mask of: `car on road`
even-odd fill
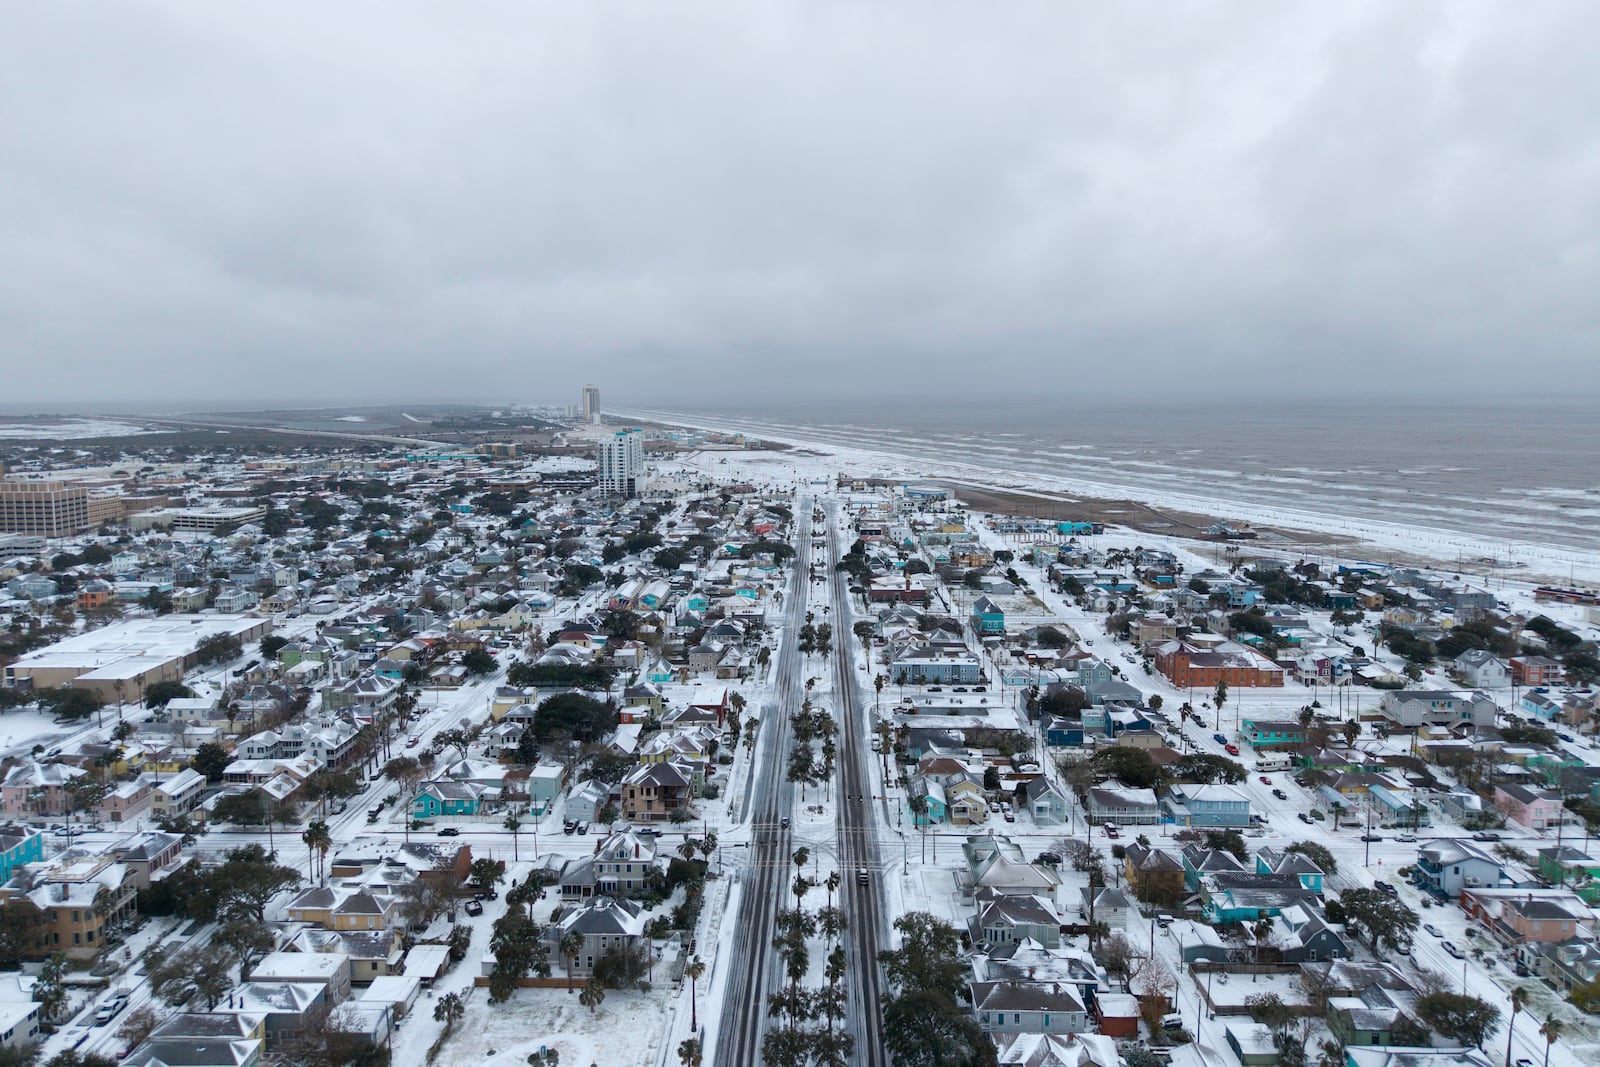
[[[1383,836],[1375,833],[1363,833],[1360,838],[1363,842],[1380,842],[1384,840]]]
[[[469,900],[464,906],[464,910],[467,915],[475,917],[483,915],[484,909],[483,904],[476,900]]]
[[[127,994],[118,994],[97,1009],[94,1018],[94,1025],[103,1025],[109,1022],[126,1007],[128,1000]]]
[[[1444,941],[1441,946],[1448,954],[1457,959],[1463,959],[1464,955],[1463,951],[1451,941]]]
[[[1272,779],[1265,775],[1259,776],[1259,781],[1264,785],[1272,786]]]
[[[1221,733],[1214,733],[1213,738],[1218,745],[1227,745],[1228,743],[1226,736]]]
[[[406,743],[406,747],[417,747],[420,743],[420,737],[410,737]]]
[[[1271,791],[1274,797],[1280,800],[1287,800],[1288,798],[1287,794],[1280,788],[1275,788]]]
[[[1116,824],[1107,822],[1103,827],[1106,838],[1115,839],[1119,837],[1119,830]]]
[[[1430,923],[1423,926],[1424,931],[1437,938],[1442,938],[1444,933],[1435,925]]]
[[[870,878],[869,874],[866,868],[858,868],[856,874],[856,880],[858,885],[865,886],[869,884]]]
[[[1231,755],[1236,756],[1240,755],[1240,750],[1238,746],[1232,743],[1228,743],[1224,745],[1225,750]]]
[[[1398,892],[1394,886],[1388,882],[1380,879],[1375,881],[1374,887],[1377,891],[1393,898],[1398,896]]]
[[[1058,866],[1062,861],[1059,854],[1052,852],[1041,852],[1035,859],[1034,863],[1049,866]]]
[[[1482,842],[1497,842],[1501,840],[1501,835],[1497,833],[1489,831],[1480,831],[1472,835],[1473,839]]]
[[[461,831],[456,827],[445,827],[437,830],[437,836],[444,837],[450,837],[459,836]]]
[[[780,829],[788,829],[790,826],[790,821],[789,817],[785,816],[780,819]]]
[[[1396,841],[1404,843],[1414,843],[1417,839],[1416,835],[1412,833],[1403,833],[1396,835]]]
[[[1298,817],[1301,821],[1307,824],[1311,824],[1314,822],[1306,812],[1299,812]]]

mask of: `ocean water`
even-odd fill
[[[1013,406],[936,404],[879,397],[872,404],[782,405],[689,413],[729,426],[890,453],[1062,477],[1140,493],[1193,496],[1287,508],[1314,514],[1373,519],[1496,540],[1537,542],[1600,551],[1600,416],[1592,404],[1514,400],[1494,405],[1272,401],[1246,406],[1154,406],[1125,394],[1064,408],[1023,401]]]

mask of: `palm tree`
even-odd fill
[[[797,874],[791,890],[796,899],[798,911],[801,906],[801,902],[804,896],[814,884],[803,874]]]
[[[704,975],[706,968],[704,963],[699,956],[694,956],[685,967],[684,973],[689,978],[691,985],[691,1032],[698,1032],[697,1019],[697,980]]]
[[[839,871],[836,869],[829,873],[824,883],[828,896],[828,907],[832,907],[832,899],[833,895],[838,889],[842,882],[842,877]]]
[[[302,836],[308,848],[308,867],[312,851],[317,853],[319,858],[319,869],[323,871],[325,880],[325,871],[326,855],[331,849],[333,842],[329,828],[325,821],[319,819],[309,823]]]
[[[435,1020],[444,1023],[443,1035],[448,1036],[457,1022],[464,1016],[465,1008],[459,993],[449,993],[442,996],[436,1004],[433,1015]]]
[[[591,976],[584,988],[579,994],[579,1004],[587,1007],[593,1015],[605,999],[605,991],[603,985],[597,977]]]
[[[689,1038],[680,1043],[677,1050],[680,1061],[685,1067],[698,1067],[702,1063],[703,1055],[700,1041],[696,1038]]]
[[[1529,991],[1526,987],[1516,986],[1510,992],[1510,1003],[1511,1011],[1507,1028],[1507,1043],[1505,1059],[1505,1067],[1511,1067],[1512,1043],[1514,1036],[1514,1027],[1517,1014],[1523,1010],[1529,997]]]
[[[569,994],[573,988],[573,970],[576,956],[581,950],[583,946],[583,939],[576,931],[566,930],[558,941],[557,949],[564,962],[564,966],[567,973]]]
[[[1551,1046],[1564,1030],[1564,1023],[1552,1014],[1546,1018],[1539,1030],[1540,1035],[1546,1040],[1546,1051],[1543,1063],[1544,1067],[1548,1067]]]

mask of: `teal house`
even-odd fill
[[[936,780],[920,777],[910,783],[907,800],[913,824],[917,826],[938,825],[946,822],[947,804],[942,784]]]
[[[39,831],[23,828],[19,830],[8,830],[0,833],[0,885],[9,881],[14,870],[20,865],[41,861],[43,857],[43,834]]]
[[[980,596],[973,604],[971,617],[974,630],[980,634],[1003,634],[1005,630],[1005,614],[988,596]]]
[[[441,779],[425,783],[412,802],[412,816],[417,819],[429,819],[441,817],[476,816],[482,807],[485,788],[472,783]]]

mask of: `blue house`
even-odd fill
[[[1294,874],[1304,888],[1318,894],[1322,894],[1324,873],[1318,865],[1308,857],[1298,852],[1287,851],[1280,848],[1268,846],[1261,849],[1256,856],[1256,872],[1260,874]]]
[[[974,630],[980,634],[1003,634],[1005,630],[1005,614],[988,596],[980,596],[973,604],[971,617]]]
[[[471,783],[440,779],[425,784],[412,802],[412,816],[417,819],[429,819],[437,817],[472,816],[479,814],[485,788]]]
[[[1193,827],[1244,827],[1250,825],[1250,803],[1247,795],[1234,787],[1226,785],[1201,785],[1179,784],[1170,787],[1162,801],[1163,811],[1178,825]]]
[[[0,834],[0,884],[8,882],[15,868],[24,864],[41,861],[43,857],[43,834],[36,830],[25,829],[20,833]]]
[[[936,780],[925,778],[919,778],[911,783],[907,795],[907,802],[913,825],[920,826],[943,824],[946,818],[946,800],[942,784]],[[917,798],[921,798],[920,805]]]
[[[1046,745],[1050,747],[1077,747],[1083,745],[1084,731],[1082,723],[1078,720],[1058,716],[1050,719],[1044,729]]]
[[[1240,720],[1240,734],[1253,749],[1260,749],[1303,744],[1307,739],[1307,731],[1298,721],[1280,719],[1264,720],[1243,716]]]

